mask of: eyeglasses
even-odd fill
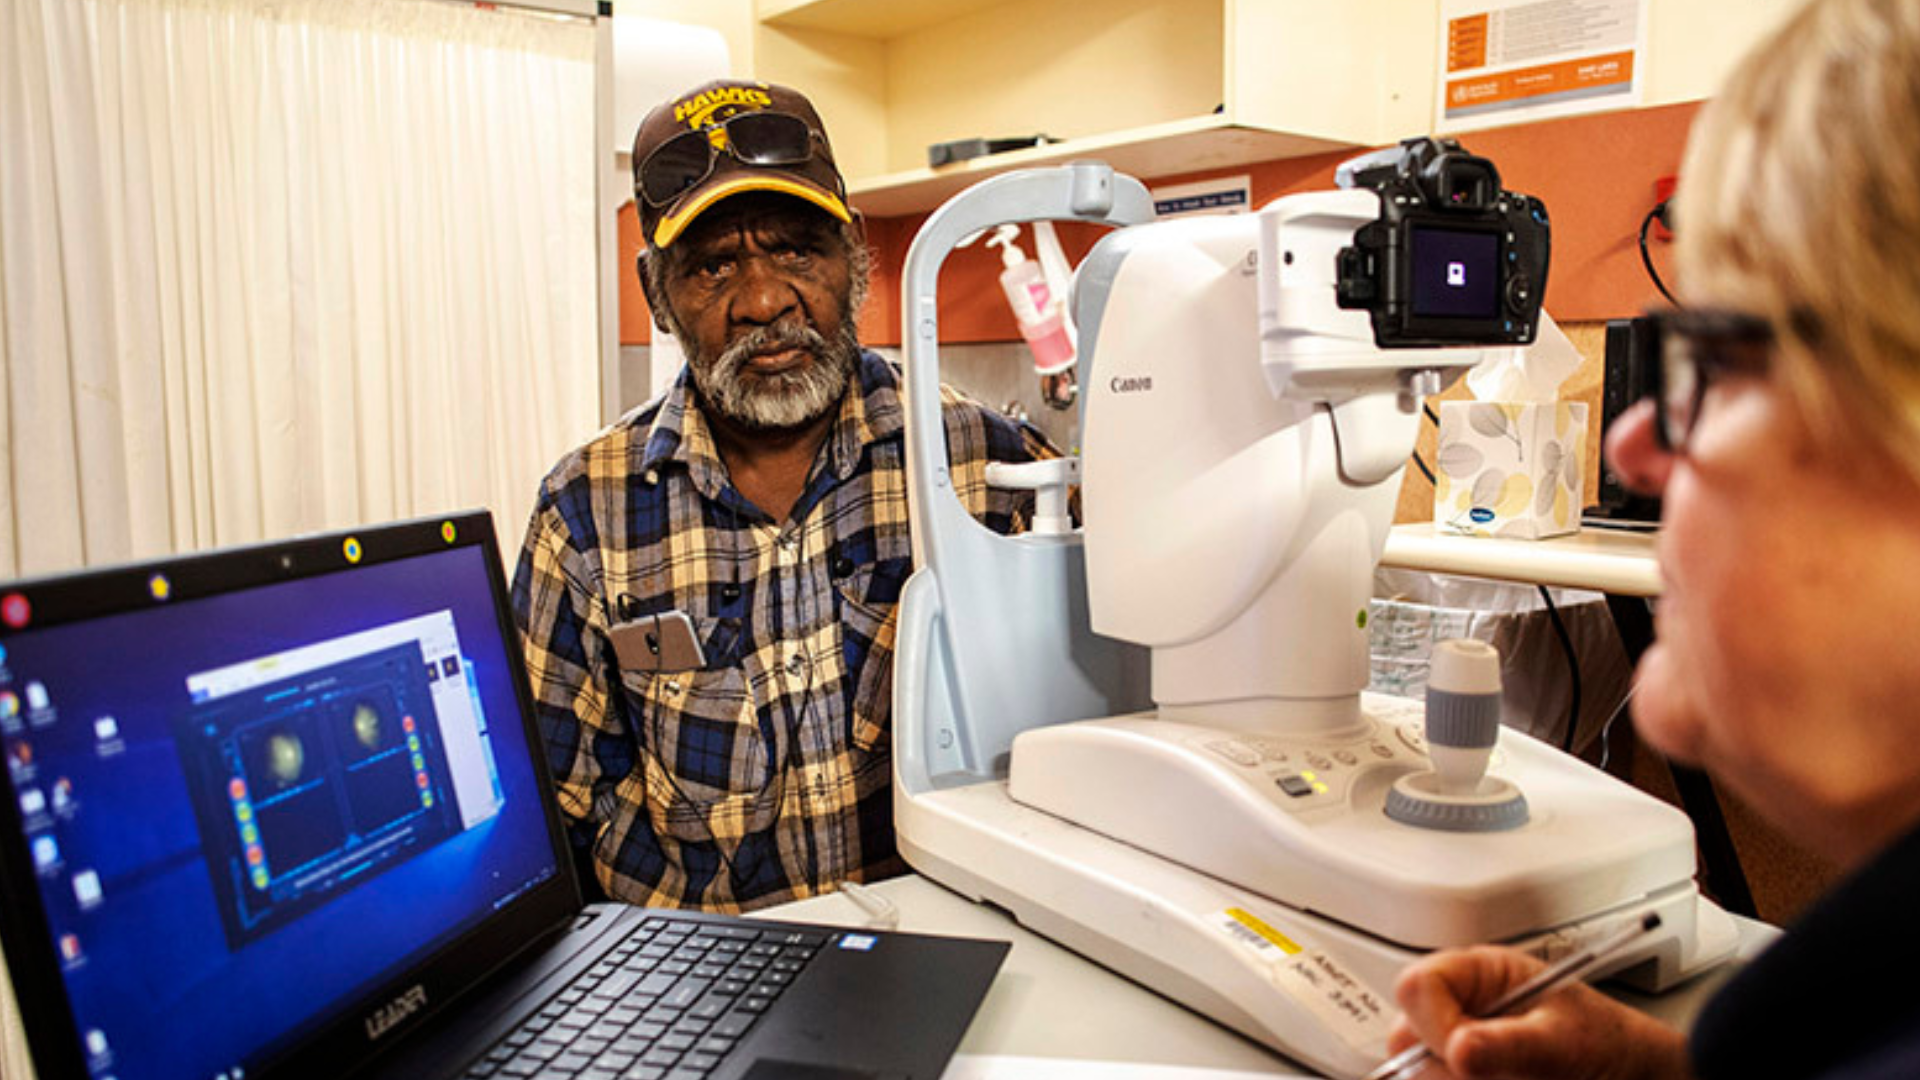
[[[1706,309],[1674,309],[1648,313],[1651,329],[1650,351],[1656,360],[1648,374],[1648,393],[1655,405],[1655,437],[1661,449],[1674,454],[1684,453],[1709,388],[1720,377],[1764,374],[1770,366],[1776,336],[1770,323],[1756,316],[1730,311]]]
[[[635,192],[651,206],[659,209],[707,178],[713,170],[717,154],[724,151],[745,164],[759,166],[797,165],[813,158],[815,140],[822,138],[803,119],[787,114],[762,110],[737,114],[717,124],[675,135],[654,149],[641,164]],[[725,133],[723,138],[714,137],[716,131]]]

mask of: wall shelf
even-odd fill
[[[1120,172],[1142,178],[1233,167],[1352,148],[1357,145],[1237,124],[1222,115],[1170,122],[976,158],[937,169],[919,169],[851,181],[848,192],[856,207],[869,217],[895,217],[931,210],[968,186],[993,175],[1017,169],[1052,166],[1091,158],[1106,162]]]

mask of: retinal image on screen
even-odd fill
[[[175,722],[175,734],[230,946],[235,949],[353,886],[422,852],[461,829],[422,649],[412,640],[199,703]]]
[[[1412,311],[1418,317],[1489,319],[1497,314],[1499,238],[1492,232],[1446,229],[1414,228],[1411,239]]]

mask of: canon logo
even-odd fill
[[[1135,376],[1131,377],[1116,377],[1110,380],[1110,391],[1116,394],[1151,391],[1153,387],[1151,376]]]
[[[415,984],[365,1018],[365,1027],[370,1041],[379,1038],[420,1010],[427,1004],[427,994],[423,985]]]

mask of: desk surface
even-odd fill
[[[899,930],[1010,941],[1013,947],[958,1051],[962,1054],[1075,1059],[1303,1075],[1298,1066],[1272,1051],[1023,928],[1003,912],[969,900],[915,874],[872,886],[899,907]],[[1656,998],[1618,990],[1615,996],[1670,1023],[1685,1025],[1732,967],[1728,965]],[[865,926],[868,914],[845,896],[833,894],[760,911],[765,917],[849,927]],[[1760,923],[1740,919],[1742,957],[1751,957],[1771,939],[1774,931]]]
[[[1431,523],[1396,525],[1390,530],[1381,566],[1517,581],[1641,597],[1656,597],[1662,589],[1654,553],[1655,533],[1585,527],[1579,533],[1542,540],[1524,540],[1468,537],[1439,533]]]

